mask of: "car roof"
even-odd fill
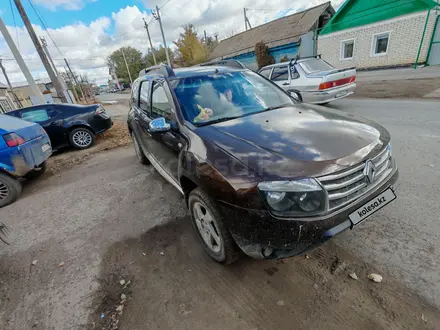
[[[87,105],[73,104],[63,104],[51,103],[47,103],[49,104],[44,104],[36,105],[28,107],[25,107],[11,111],[10,112],[12,113],[25,110],[41,109],[41,108],[49,106],[53,106],[61,110],[64,109],[73,109],[71,108],[80,109],[85,109],[96,105],[94,104]]]
[[[166,78],[168,80],[174,80],[189,77],[202,76],[207,75],[211,75],[217,73],[239,72],[243,71],[247,71],[249,69],[242,69],[223,66],[209,65],[211,66],[197,66],[173,69],[174,75],[170,75],[166,76],[162,73],[158,71],[152,72],[142,77],[142,80],[149,79],[156,77]]]
[[[258,70],[259,71],[263,70],[264,69],[268,69],[272,68],[277,67],[288,65],[290,61],[285,61],[287,62],[282,62],[273,64],[271,65],[265,66]],[[296,63],[300,63],[315,59],[320,59],[322,58],[312,57],[308,57],[306,58],[300,58],[295,61]]]

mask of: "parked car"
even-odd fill
[[[95,135],[102,133],[111,127],[113,123],[111,119],[107,114],[103,106],[99,104],[87,105],[57,104],[46,104],[21,109],[9,112],[6,114],[22,119],[40,124],[46,131],[50,138],[54,151],[66,146],[70,146],[76,149],[85,149],[93,146],[95,139]]]
[[[23,177],[34,178],[43,174],[46,168],[46,161],[52,153],[52,149],[48,135],[40,125],[9,116],[5,115],[0,115],[0,208],[14,202],[21,195],[21,185],[18,179]]]
[[[279,63],[261,68],[258,72],[265,77],[271,80],[293,96],[297,100],[307,103],[318,104],[325,104],[348,96],[353,94],[355,90],[356,70],[354,67],[346,69],[336,69],[318,56],[312,57],[295,59],[288,62]]]
[[[229,263],[237,259],[238,247],[253,258],[284,258],[299,254],[320,244],[346,229],[352,229],[396,198],[392,186],[398,178],[398,172],[391,150],[390,134],[379,124],[350,114],[314,105],[298,103],[278,86],[253,71],[219,66],[156,70],[148,75],[141,75],[133,84],[128,124],[138,159],[142,164],[152,164],[163,177],[185,196],[193,225],[207,253],[217,262]]]

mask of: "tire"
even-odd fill
[[[140,146],[138,142],[138,140],[133,131],[131,134],[131,136],[133,141],[134,147],[139,163],[143,164],[144,165],[150,165],[150,161],[148,159],[145,155]]]
[[[33,170],[25,175],[25,178],[29,180],[37,179],[38,178],[42,176],[45,172],[47,168],[47,164],[45,160],[39,167],[38,169]]]
[[[199,188],[195,188],[189,195],[188,203],[193,227],[196,232],[206,251],[216,262],[224,264],[230,264],[238,259],[240,255],[239,249],[226,226],[224,219],[214,202],[204,191]],[[206,213],[202,214],[204,210]]]
[[[95,136],[93,132],[87,128],[81,127],[74,129],[70,132],[69,137],[69,141],[71,146],[76,149],[80,150],[89,148],[94,145],[95,141]]]
[[[0,173],[0,208],[10,204],[16,201],[19,196],[20,196],[22,191],[22,187],[19,181],[15,178],[3,173]]]

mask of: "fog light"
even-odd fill
[[[264,248],[262,252],[264,257],[269,257],[273,252],[273,248]]]

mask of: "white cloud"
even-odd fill
[[[48,43],[50,53],[54,59],[58,70],[64,71],[64,56],[68,59],[73,69],[81,73],[86,73],[98,83],[105,83],[108,78],[107,58],[111,52],[122,46],[132,46],[145,53],[148,49],[149,44],[142,17],[150,23],[150,32],[155,48],[163,44],[158,22],[153,19],[148,10],[151,6],[151,0],[144,0],[145,9],[134,6],[127,6],[120,9],[109,17],[101,17],[87,25],[81,22],[54,29],[48,29],[51,35],[61,50],[61,55],[47,34],[39,25],[33,25],[38,36],[44,36]],[[168,45],[178,38],[184,24],[191,23],[195,25],[200,35],[206,30],[209,37],[217,33],[220,39],[244,30],[243,7],[249,8],[248,17],[253,27],[273,19],[283,11],[290,9],[289,14],[325,2],[324,0],[298,0],[294,2],[289,0],[172,0],[161,10],[164,31]],[[21,53],[24,54],[25,60],[35,77],[48,77],[25,28],[18,28],[18,35]],[[5,59],[4,64],[12,81],[23,81],[24,77],[13,58],[4,40],[0,37],[0,54]],[[71,10],[76,6],[83,6],[88,0],[32,0],[36,3],[51,3],[52,8],[69,5]],[[16,39],[15,27],[8,26],[11,36]],[[339,5],[343,0],[333,1],[333,5]],[[5,81],[1,74],[0,80]]]
[[[57,8],[68,10],[79,10],[85,7],[86,3],[89,2],[94,2],[98,0],[43,0],[33,0],[33,3],[43,6],[53,11],[57,10]]]

